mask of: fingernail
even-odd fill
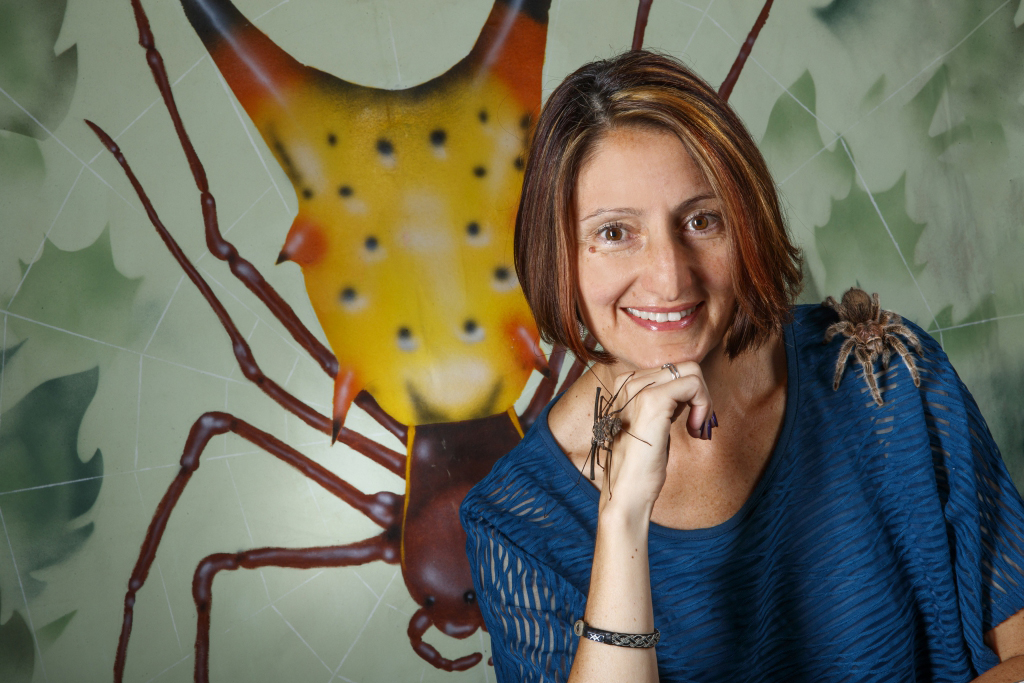
[[[715,425],[709,424],[708,431],[708,435],[707,437],[709,441],[712,439],[712,430],[714,426]]]
[[[712,417],[713,426],[718,428],[719,424],[717,418],[717,416],[713,410]]]

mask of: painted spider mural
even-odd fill
[[[381,527],[379,535],[346,545],[303,548],[268,547],[209,555],[198,563],[192,583],[197,617],[194,680],[208,681],[213,580],[220,571],[268,567],[315,568],[354,566],[379,561],[400,565],[407,590],[419,607],[409,620],[408,635],[413,650],[431,665],[449,671],[467,670],[483,660],[480,652],[449,660],[422,638],[431,625],[453,638],[465,638],[484,626],[473,589],[457,510],[464,496],[520,438],[554,394],[565,352],[557,346],[546,359],[539,348],[537,332],[507,258],[526,142],[539,102],[549,0],[496,0],[472,51],[443,75],[410,89],[390,91],[355,85],[299,63],[258,30],[227,0],[181,0],[185,13],[213,60],[294,186],[300,207],[278,258],[301,266],[311,303],[331,348],[327,348],[303,325],[290,306],[220,232],[217,207],[202,164],[181,118],[141,0],[131,0],[142,47],[198,189],[209,250],[261,301],[334,383],[332,416],[322,415],[262,372],[246,340],[216,295],[170,234],[118,145],[98,124],[86,122],[123,169],[165,245],[220,320],[244,376],[289,413],[405,480],[405,493],[365,493],[269,433],[227,412],[207,412],[194,421],[183,450],[179,471],[157,506],[129,580],[113,678],[123,680],[137,594],[145,584],[171,515],[212,437],[231,432],[289,465]],[[353,402],[397,438],[408,450],[399,454],[344,426]],[[772,6],[768,0],[719,93],[727,97]],[[534,369],[543,376],[526,410],[518,415],[513,406]],[[633,45],[640,47],[651,0],[640,0]],[[562,383],[568,387],[585,368],[576,361]]]
[[[883,368],[887,370],[893,351],[899,354],[910,373],[915,386],[920,386],[919,373],[913,357],[907,347],[896,335],[902,335],[919,356],[923,353],[918,337],[903,322],[902,318],[895,313],[881,309],[878,294],[869,295],[863,290],[851,287],[842,297],[841,303],[830,296],[822,303],[839,314],[840,320],[827,328],[824,340],[827,344],[839,333],[847,337],[840,349],[835,369],[833,388],[838,389],[848,359],[852,351],[862,368],[864,379],[876,404],[881,407],[884,403],[874,375],[873,365],[876,359],[881,355]]]

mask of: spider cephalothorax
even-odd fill
[[[843,296],[841,302],[837,302],[830,296],[822,303],[839,314],[840,320],[827,328],[824,341],[828,344],[836,334],[841,333],[847,337],[840,349],[835,369],[833,388],[838,389],[849,355],[852,351],[862,367],[864,378],[877,405],[881,406],[884,402],[875,379],[873,367],[875,360],[881,355],[883,368],[887,369],[893,351],[899,354],[909,371],[916,387],[920,385],[919,373],[913,357],[907,347],[896,335],[901,335],[919,355],[923,355],[921,345],[915,333],[908,328],[898,314],[880,309],[878,293],[870,295],[858,288],[851,288]]]

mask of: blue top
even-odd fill
[[[651,524],[649,547],[654,623],[663,633],[656,653],[661,681],[967,681],[999,662],[982,635],[1024,606],[1024,506],[975,403],[937,343],[913,324],[923,346],[918,389],[897,354],[887,371],[876,369],[885,404],[876,407],[853,355],[837,392],[831,385],[842,334],[825,346],[822,335],[836,314],[820,306],[800,306],[785,331],[788,383],[784,425],[767,467],[749,499],[730,520],[708,529],[678,530]],[[566,681],[578,641],[571,627],[584,613],[595,540],[599,493],[558,448],[547,425],[547,408],[523,440],[466,496],[461,512],[479,601],[492,641],[493,661],[499,681]]]

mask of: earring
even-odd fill
[[[578,333],[581,340],[584,340],[587,336],[589,332],[585,325],[581,320],[577,319],[577,323]]]

